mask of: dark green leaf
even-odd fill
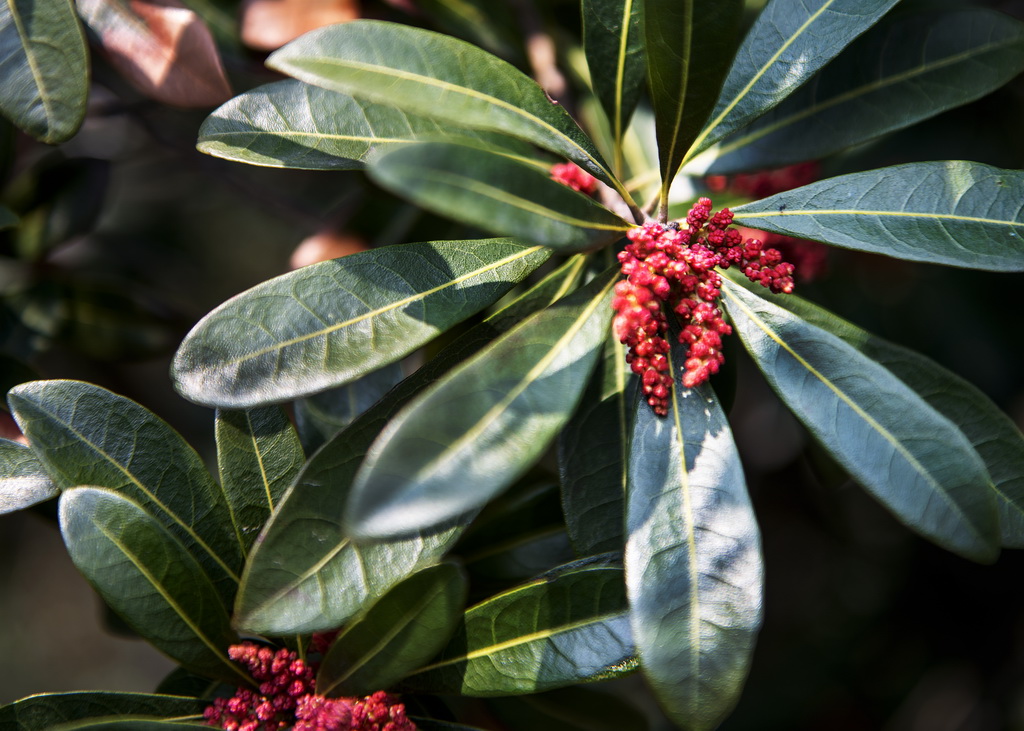
[[[466,598],[466,579],[461,570],[453,564],[441,564],[415,573],[397,585],[370,607],[359,620],[347,626],[334,642],[323,660],[316,682],[317,693],[326,696],[363,696],[391,686],[410,672],[429,660],[444,647],[462,616]]]
[[[143,507],[185,544],[228,602],[234,593],[243,556],[224,497],[194,450],[167,424],[135,402],[94,385],[76,381],[33,381],[10,390],[10,407],[32,447],[57,486],[62,489],[79,485],[93,485],[117,490]]]
[[[200,151],[221,158],[263,166],[321,170],[344,170],[361,168],[366,161],[380,151],[421,139],[442,138],[455,136],[493,138],[498,136],[465,130],[453,130],[449,124],[444,124],[391,107],[357,100],[347,95],[292,80],[287,80],[258,87],[235,97],[213,112],[200,128],[197,146]]]
[[[612,186],[617,184],[595,147],[562,106],[552,102],[536,83],[507,63],[470,44],[439,34],[408,26],[376,21],[358,21],[310,32],[271,55],[267,65],[302,81],[380,104],[398,105],[404,110],[460,126],[494,131],[517,137],[563,155]]]
[[[949,421],[886,369],[838,338],[726,280],[722,289],[731,319],[752,356],[780,397],[826,449],[856,479],[908,526],[949,550],[978,561],[989,562],[997,556],[999,535],[994,498],[985,466],[964,435]]]
[[[409,716],[410,720],[414,722],[418,731],[483,731],[482,729],[465,725],[414,716]]]
[[[637,380],[627,369],[623,347],[609,334],[605,344],[603,357],[584,394],[579,409],[560,434],[558,448],[563,507],[567,529],[578,555],[583,556],[609,551],[621,551],[624,544],[624,499],[627,482],[627,451]]]
[[[733,209],[737,224],[903,259],[998,271],[1024,271],[1024,172],[1000,169],[972,162],[950,161],[907,164],[828,179]]]
[[[232,515],[234,528],[239,542],[247,552],[284,492],[298,474],[305,460],[304,453],[295,430],[281,408],[274,406],[241,411],[218,411],[216,421],[217,456],[222,488]]]
[[[262,283],[221,305],[200,321],[186,338],[175,358],[172,371],[178,391],[193,401],[223,408],[246,408],[308,395],[347,383],[408,354],[448,328],[496,300],[550,256],[541,247],[529,247],[507,239],[434,242],[383,247],[309,266]]]
[[[837,336],[886,368],[911,388],[940,413],[959,427],[982,459],[991,478],[998,512],[1002,546],[1008,548],[1024,548],[1024,436],[1014,422],[977,388],[923,355],[875,336],[807,301],[793,296],[772,296],[771,301],[793,312],[803,319]]]
[[[531,693],[625,674],[636,669],[621,568],[596,566],[574,569],[518,587],[470,608],[440,658],[406,680],[411,689],[476,696],[513,695]]]
[[[195,674],[179,666],[162,679],[156,689],[158,694],[183,696],[206,699],[212,698],[217,690],[223,688],[223,683]]]
[[[59,506],[61,529],[68,551],[75,565],[113,610],[135,631],[160,650],[193,672],[238,683],[247,683],[247,676],[226,656],[228,646],[238,641],[216,590],[198,564],[176,538],[138,505],[122,495],[106,489],[82,487],[63,490]]]
[[[416,7],[444,32],[466,39],[510,61],[518,62],[523,55],[521,31],[521,18],[513,4],[496,3],[491,0],[417,0]]]
[[[614,272],[599,277],[591,284],[524,321],[438,381],[391,420],[368,453],[352,488],[346,520],[351,535],[373,539],[390,537],[437,524],[476,509],[513,483],[539,458],[573,412],[605,339],[611,315],[609,302],[614,281]]]
[[[85,720],[53,727],[48,731],[172,731],[183,728],[191,728],[208,729],[209,725],[201,718],[194,719],[186,722],[172,721],[158,721],[125,717],[118,717],[113,719],[93,720]]]
[[[351,383],[296,401],[293,406],[297,430],[304,449],[310,454],[335,435],[384,396],[389,390],[402,380],[403,371],[400,363],[396,362],[383,367]]]
[[[86,691],[65,693],[50,693],[34,695],[11,704],[0,707],[0,727],[6,731],[42,731],[88,719],[115,717],[156,720],[193,717],[199,720],[206,705],[204,701],[194,698],[148,694]]]
[[[407,575],[436,563],[461,535],[464,521],[399,542],[356,547],[340,526],[352,479],[369,447],[391,417],[412,397],[450,367],[478,350],[527,315],[555,301],[572,287],[583,268],[584,258],[577,255],[514,302],[469,331],[401,384],[318,451],[284,498],[265,529],[249,561],[236,606],[237,624],[252,631],[279,634],[325,630],[340,626]]]
[[[744,6],[743,0],[644,0],[643,7],[648,76],[655,119],[662,178],[661,197],[663,209],[667,208],[669,188],[689,147],[707,120],[719,92],[735,47],[735,35]]]
[[[0,7],[0,65],[4,70],[4,87],[0,97],[0,111],[28,134],[44,142],[55,144],[71,138],[78,130],[85,116],[89,73],[86,42],[73,5],[65,0],[11,0]]]
[[[747,492],[741,463],[725,416],[711,388],[685,389],[675,386],[668,417],[657,417],[644,400],[638,398],[630,451],[625,564],[633,630],[642,669],[664,710],[679,727],[698,730],[715,728],[734,706],[743,686],[761,619],[762,571],[760,535]],[[684,357],[678,346],[669,359],[679,364]]]
[[[547,165],[539,165],[497,152],[450,143],[424,143],[397,149],[375,160],[369,167],[370,176],[378,184],[426,209],[497,234],[507,235],[562,251],[591,249],[621,238],[629,228],[623,221],[589,197],[551,179]]]
[[[59,491],[48,476],[44,467],[29,447],[6,439],[0,439],[0,515],[21,510],[35,504],[56,496]]]
[[[878,21],[899,0],[769,0],[738,50],[708,122],[685,156],[687,160],[772,109],[837,55],[851,42]]]
[[[643,88],[646,67],[641,21],[642,0],[582,0],[583,43],[594,90],[611,124],[614,144],[620,145]],[[622,167],[617,162],[616,171]]]
[[[511,731],[648,731],[648,722],[642,713],[611,692],[601,692],[582,686],[571,686],[551,691],[515,697],[492,698],[487,705]]]
[[[950,12],[908,15],[870,30],[797,92],[740,134],[725,141],[714,151],[716,158],[707,171],[718,174],[780,167],[800,161],[820,158],[974,100],[998,88],[1024,70],[1024,25],[1002,14],[981,8],[967,8]]]

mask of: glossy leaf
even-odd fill
[[[176,538],[138,505],[124,496],[110,490],[84,487],[64,490],[59,503],[61,531],[69,553],[75,565],[111,608],[133,629],[160,650],[193,672],[237,683],[247,683],[246,675],[226,656],[228,646],[238,641],[216,590],[198,564]]]
[[[595,566],[574,569],[512,589],[470,608],[451,641],[438,659],[404,681],[413,690],[436,693],[456,693],[472,696],[517,695],[618,676],[636,669],[621,569],[607,566]]]
[[[444,647],[462,616],[466,595],[466,579],[461,570],[453,564],[448,563],[424,569],[406,579],[393,588],[372,606],[359,620],[347,626],[334,642],[324,658],[317,677],[317,693],[328,697],[368,695],[382,688],[390,687],[407,674],[429,660]]]
[[[1024,436],[1014,422],[976,387],[921,354],[873,335],[814,304],[794,296],[771,297],[771,301],[793,312],[803,319],[835,335],[889,370],[962,431],[983,461],[991,478],[998,513],[1002,547],[1024,549]]]
[[[418,140],[456,136],[492,140],[499,136],[465,129],[453,130],[450,126],[391,107],[358,100],[347,95],[293,80],[287,80],[260,86],[235,97],[213,112],[200,129],[197,146],[200,151],[217,157],[261,166],[324,170],[360,169],[368,159],[382,151]]]
[[[621,551],[624,544],[624,497],[628,481],[627,454],[632,415],[638,380],[628,371],[623,348],[613,336],[606,337],[603,356],[576,413],[559,435],[558,450],[563,506],[566,526],[578,555],[583,556],[609,551]]]
[[[708,172],[719,174],[780,167],[804,160],[821,158],[976,99],[1000,87],[1024,69],[1024,25],[1002,14],[979,7],[936,13],[912,13],[871,29],[797,92],[744,131],[720,143]]]
[[[821,241],[838,246],[911,260],[998,271],[1024,271],[1024,173],[970,162],[952,161],[913,163],[832,178],[735,208],[735,221],[741,225]]]
[[[178,390],[190,400],[223,408],[245,408],[312,394],[352,381],[408,354],[442,332],[496,300],[550,256],[548,251],[503,238],[472,241],[451,241],[388,246],[309,266],[264,282],[217,307],[194,327],[175,356],[172,372]]]
[[[76,381],[55,380],[30,382],[11,389],[8,398],[12,411],[54,483],[61,489],[83,484],[116,489],[148,511],[178,538],[202,566],[227,602],[233,596],[243,555],[223,495],[193,449],[163,421],[137,403],[93,385]]]
[[[470,44],[439,34],[408,26],[375,21],[358,21],[309,33],[271,55],[267,62],[270,67],[306,82],[376,103],[400,104],[400,108],[459,126],[501,132],[563,155],[611,185],[615,183],[599,153],[562,106],[552,102],[536,83],[507,63]]]
[[[735,705],[745,679],[761,619],[763,573],[759,532],[747,491],[742,468],[727,420],[711,388],[685,389],[675,386],[668,417],[657,417],[643,399],[637,400],[629,463],[625,567],[633,630],[642,669],[663,709],[679,727],[698,730],[715,728]],[[678,346],[669,359],[678,365],[684,355]]]
[[[217,458],[222,486],[232,516],[234,529],[243,551],[247,553],[255,539],[283,494],[302,468],[305,458],[299,439],[287,416],[280,407],[265,407],[242,411],[218,411],[216,419]]]
[[[89,64],[85,38],[72,3],[67,0],[11,0],[0,6],[0,66],[3,70],[4,88],[0,98],[0,111],[17,126],[38,140],[53,144],[68,140],[77,132],[85,116],[88,87]]]
[[[476,509],[513,483],[539,458],[573,412],[600,351],[610,322],[613,276],[605,274],[586,287],[524,321],[451,372],[417,398],[390,421],[371,448],[355,480],[346,519],[351,535],[369,539],[384,538],[432,526]]]
[[[35,504],[49,499],[57,495],[59,491],[48,475],[43,465],[28,446],[5,439],[0,439],[0,515],[21,510]]]
[[[34,695],[10,704],[0,707],[0,727],[7,731],[41,731],[93,719],[117,717],[138,721],[195,717],[198,721],[207,703],[201,699],[166,695],[89,691],[77,691],[65,693],[49,693]]]
[[[508,306],[467,332],[318,450],[284,498],[262,534],[249,561],[236,606],[237,624],[252,631],[278,635],[338,628],[407,575],[438,562],[461,534],[465,521],[398,542],[356,547],[340,525],[353,477],[368,449],[385,425],[404,404],[453,365],[472,354],[527,315],[550,304],[570,289],[582,270],[584,258],[577,255]]]
[[[836,337],[728,281],[723,286],[724,300],[737,331],[773,389],[833,457],[903,523],[947,549],[974,560],[988,562],[997,556],[999,531],[989,477],[979,456],[958,428],[883,367]]]
[[[594,90],[611,124],[613,140],[620,145],[643,88],[646,70],[641,12],[643,3],[639,0],[581,0],[584,49]]]
[[[643,0],[644,30],[648,60],[647,71],[654,111],[662,180],[661,195],[663,209],[667,207],[668,191],[689,147],[707,120],[720,90],[735,49],[735,36],[744,6],[743,0]]]
[[[692,144],[684,162],[769,111],[805,82],[894,6],[898,0],[769,0],[738,50],[708,122]]]

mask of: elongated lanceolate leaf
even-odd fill
[[[654,110],[662,178],[661,199],[666,207],[669,188],[690,145],[708,119],[735,49],[735,35],[744,6],[743,0],[643,0],[648,76]]]
[[[675,386],[668,417],[657,417],[643,399],[638,399],[630,452],[625,567],[633,632],[642,669],[664,710],[679,727],[697,730],[714,729],[735,705],[747,674],[756,636],[761,624],[762,575],[760,535],[747,492],[742,466],[725,416],[711,388],[685,389]],[[670,358],[678,364],[684,355],[677,347]]]
[[[0,707],[0,727],[7,731],[41,731],[92,719],[119,717],[137,720],[178,719],[194,718],[200,720],[207,702],[200,699],[166,695],[89,691],[79,691],[66,693],[49,693],[34,695],[10,704]]]
[[[989,562],[997,556],[999,531],[994,499],[985,466],[965,436],[954,425],[885,368],[831,334],[726,280],[722,289],[727,310],[747,348],[775,391],[833,457],[906,525],[949,550],[978,561]]]
[[[584,49],[594,90],[611,124],[614,144],[620,145],[643,88],[646,67],[645,62],[643,32],[641,21],[642,0],[582,0],[581,7]]]
[[[506,239],[489,239],[473,241],[447,241],[384,247],[309,266],[257,285],[216,308],[198,323],[184,341],[175,358],[171,372],[180,393],[194,401],[223,408],[244,408],[309,395],[349,382],[410,353],[440,333],[496,300],[550,256],[548,251]]]
[[[45,468],[28,446],[0,438],[0,515],[20,510],[56,496],[59,491],[46,472]]]
[[[907,164],[829,179],[735,208],[735,221],[742,225],[902,259],[997,271],[1024,271],[1024,173],[970,162],[951,161]]]
[[[687,160],[772,109],[842,51],[847,45],[878,21],[899,0],[770,0],[740,46],[707,124],[697,137],[686,156]]]
[[[623,347],[610,333],[605,343],[603,356],[575,414],[559,435],[558,446],[562,502],[566,526],[578,555],[583,556],[609,551],[621,551],[624,544],[624,502],[626,486],[628,482],[627,457],[634,399],[638,380],[628,371]]]
[[[312,458],[292,488],[288,490],[257,543],[247,565],[235,607],[238,625],[257,633],[286,634],[337,628],[409,574],[437,562],[460,536],[468,519],[400,541],[359,546],[353,544],[341,525],[353,477],[370,446],[387,423],[407,401],[452,366],[472,354],[527,315],[550,304],[571,288],[583,269],[584,256],[573,257],[521,297],[462,336],[327,443]]]
[[[462,616],[466,598],[466,577],[455,564],[445,563],[417,572],[393,588],[371,607],[363,617],[348,626],[335,640],[322,662],[316,681],[317,693],[328,697],[366,695],[391,686],[411,671],[428,661],[444,647]]]
[[[68,0],[9,0],[0,7],[0,76],[5,80],[0,96],[0,111],[20,128],[37,139],[53,144],[69,140],[77,131],[85,116],[88,87],[89,64],[84,34],[78,20],[73,3]]]
[[[139,404],[94,385],[76,381],[51,380],[31,382],[12,389],[8,396],[12,411],[54,483],[62,489],[79,485],[93,485],[117,490],[147,510],[185,544],[229,603],[236,589],[243,556],[224,497],[194,450],[168,425]]]
[[[303,450],[296,433],[286,415],[280,407],[273,406],[240,411],[217,411],[216,423],[217,457],[222,487],[233,519],[233,525],[239,542],[247,552],[286,489],[298,474],[305,460]]]
[[[200,128],[197,146],[200,151],[221,158],[263,166],[323,170],[360,169],[368,158],[383,150],[422,139],[460,137],[499,139],[496,135],[460,129],[394,108],[355,99],[350,96],[293,80],[288,80],[261,86],[235,97],[213,112]]]
[[[595,279],[590,285],[531,317],[461,365],[420,396],[391,421],[371,448],[353,486],[346,520],[351,535],[369,539],[385,538],[429,527],[481,507],[517,479],[536,461],[572,414],[602,347],[611,315],[609,303],[614,278],[610,272]]]
[[[138,633],[163,652],[193,672],[237,683],[247,682],[246,676],[227,656],[228,645],[238,641],[215,588],[189,553],[159,522],[131,500],[111,490],[84,487],[65,490],[60,498],[60,519],[62,535],[73,562],[108,604]]]
[[[949,12],[905,15],[872,28],[804,86],[748,128],[721,143],[707,172],[719,174],[780,167],[803,160],[821,158],[974,100],[998,88],[1024,70],[1024,25],[1002,14],[982,8],[967,8]]]
[[[370,177],[383,187],[414,202],[424,208],[497,234],[513,236],[525,242],[540,244],[561,251],[575,251],[594,248],[621,238],[629,228],[626,223],[589,197],[551,179],[547,167],[526,163],[503,154],[455,144],[426,143],[394,150],[376,160],[369,168]]]
[[[977,388],[923,355],[875,336],[812,303],[794,296],[770,296],[771,301],[789,310],[805,320],[837,336],[889,370],[962,431],[984,462],[991,479],[998,513],[1002,547],[1024,548],[1024,436],[1014,422]]]
[[[456,693],[472,696],[495,696],[531,693],[629,673],[636,668],[621,568],[606,566],[595,566],[574,569],[512,589],[470,608],[453,637],[438,659],[404,681],[409,688],[423,692]]]
[[[536,83],[507,63],[470,44],[426,30],[378,21],[359,21],[310,32],[271,55],[266,63],[272,68],[306,82],[373,102],[398,105],[405,110],[460,126],[495,131],[517,137],[567,157],[611,185],[615,182],[595,147],[562,107],[548,98]]]

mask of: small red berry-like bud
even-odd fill
[[[591,195],[597,190],[597,179],[573,163],[557,163],[550,169],[550,178],[584,194]]]

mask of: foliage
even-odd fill
[[[685,730],[722,725],[741,697],[763,619],[764,565],[760,530],[730,422],[736,342],[816,444],[821,461],[848,474],[906,527],[956,555],[985,564],[1024,542],[1024,436],[989,396],[929,358],[864,330],[790,290],[836,294],[810,282],[821,243],[881,271],[891,259],[994,273],[1024,272],[1024,172],[986,162],[893,157],[877,168],[865,145],[996,91],[1024,69],[1024,23],[986,8],[920,0],[770,0],[752,16],[733,0],[581,0],[540,16],[530,3],[508,3],[564,44],[557,64],[511,33],[495,3],[422,2],[418,16],[380,7],[387,18],[318,27],[274,51],[265,64],[289,79],[224,72],[246,58],[231,17],[219,3],[80,2],[17,2],[0,11],[0,52],[12,80],[0,94],[0,112],[23,133],[66,150],[41,152],[12,175],[0,213],[5,258],[3,356],[12,367],[7,402],[24,442],[0,440],[0,513],[55,501],[61,534],[75,566],[128,627],[175,661],[194,693],[82,693],[33,696],[0,708],[4,729],[195,726],[231,717],[230,695],[255,705],[286,694],[262,686],[284,676],[259,665],[252,637],[298,665],[303,697],[285,708],[297,728],[368,728],[351,719],[398,702],[378,691],[400,692],[417,728],[459,729],[482,707],[509,728],[575,727],[544,704],[561,697],[582,728],[646,728],[642,713],[595,682],[639,675],[668,722]],[[299,194],[317,221],[338,212],[327,194],[355,200],[374,245],[266,279],[214,307],[205,291],[199,319],[125,287],[130,268],[107,280],[59,264],[71,241],[95,234],[110,165],[72,152],[84,137],[91,62],[94,78],[133,103],[155,136],[188,134],[238,182],[272,167],[311,172]],[[182,397],[214,410],[217,480],[187,440],[143,404],[74,378],[35,379],[26,366],[56,344],[112,360],[164,352],[191,326],[172,358],[171,380]],[[759,170],[811,162],[823,179],[758,189]],[[205,122],[164,105],[209,109]],[[413,215],[423,239],[394,223]],[[708,192],[733,211],[711,215]],[[731,223],[763,232],[754,244]]]

